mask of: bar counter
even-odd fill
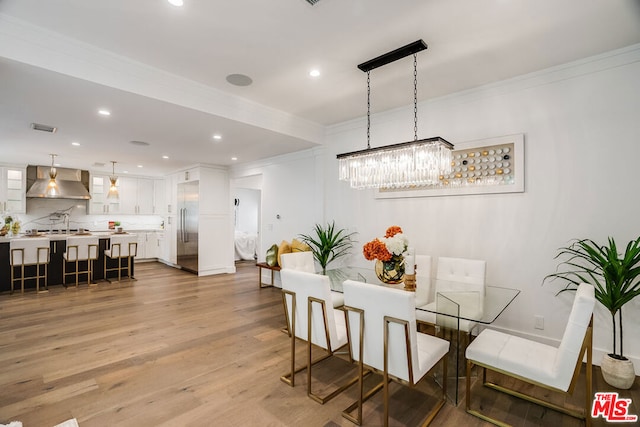
[[[48,237],[50,240],[50,262],[48,266],[47,279],[48,286],[63,285],[63,255],[66,250],[66,246],[67,238],[76,235],[73,233],[42,233],[42,237]],[[0,293],[10,292],[11,286],[10,241],[15,238],[21,238],[25,237],[24,235],[10,236],[0,236]],[[94,282],[104,279],[104,251],[110,248],[110,237],[114,232],[100,231],[89,233],[99,238],[98,255],[98,259],[94,261],[93,272],[93,278]],[[25,293],[34,291],[36,286],[34,279],[25,279]],[[25,266],[25,276],[30,276],[34,274],[36,266]],[[113,260],[107,259],[107,267],[112,268],[117,266],[117,260]],[[75,278],[69,275],[66,279],[67,284],[75,283]],[[20,293],[20,285],[18,280],[13,287]],[[117,277],[117,273],[111,271],[108,278]],[[131,274],[134,275],[134,264],[132,261],[131,270]],[[73,271],[74,266],[71,262],[69,265],[70,271]],[[127,260],[123,260],[123,266],[126,266]],[[41,290],[43,285],[41,282]]]

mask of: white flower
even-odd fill
[[[400,255],[405,252],[408,244],[407,240],[401,232],[389,238],[381,238],[386,247],[388,251],[395,255]]]

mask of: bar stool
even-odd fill
[[[98,257],[98,236],[74,236],[68,238],[66,250],[63,254],[63,283],[66,288],[66,276],[75,275],[75,286],[78,287],[80,274],[87,274],[87,283],[91,286],[93,275],[93,266],[94,262]],[[75,270],[71,272],[67,272],[67,263],[75,263]],[[87,261],[87,269],[82,271],[79,268],[80,261]]]
[[[24,293],[24,283],[25,279],[36,279],[36,291],[40,293],[40,279],[44,279],[45,290],[48,290],[47,279],[47,268],[50,258],[50,239],[46,237],[42,238],[38,237],[32,238],[15,238],[10,241],[11,288],[11,294],[13,293],[15,281],[20,280],[21,286],[21,293]],[[36,266],[35,276],[31,276],[25,277],[25,266],[32,266]],[[20,278],[15,278],[16,267],[20,267]],[[41,266],[44,266],[44,275],[42,272]]]
[[[107,278],[107,273],[111,271],[118,271],[118,281],[121,280],[123,270],[127,270],[127,277],[131,280],[135,280],[131,273],[131,268],[133,259],[137,254],[137,236],[134,234],[125,234],[121,235],[112,235],[110,238],[110,249],[104,250],[104,277],[110,282],[112,281]],[[117,267],[107,268],[107,259],[116,259],[118,263]],[[126,266],[123,267],[122,263],[123,259],[127,260]]]

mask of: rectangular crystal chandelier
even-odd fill
[[[367,149],[337,155],[339,166],[339,179],[349,181],[351,187],[357,189],[376,188],[397,189],[438,184],[444,175],[451,172],[452,162],[452,144],[440,137],[417,140],[417,53],[428,48],[422,39],[414,42],[366,62],[358,65],[358,68],[367,73]],[[370,70],[384,65],[413,54],[414,56],[414,141],[373,148],[370,147]]]
[[[349,181],[351,187],[356,189],[375,188],[408,188],[416,186],[433,185],[439,183],[442,175],[450,172],[452,159],[451,152],[453,145],[440,137],[431,138],[368,149],[338,155],[339,169],[339,179]]]

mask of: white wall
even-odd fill
[[[235,230],[254,234],[258,234],[258,225],[259,213],[261,194],[260,190],[241,188],[235,188],[233,191],[233,198],[239,202],[235,207]]]
[[[365,121],[357,120],[335,126],[328,131],[326,151],[312,152],[316,160],[300,155],[275,159],[266,167],[258,166],[244,168],[264,173],[263,209],[267,218],[279,211],[286,212],[285,221],[277,223],[265,244],[286,238],[318,221],[335,220],[338,225],[359,232],[359,242],[349,262],[364,266],[371,265],[361,256],[361,244],[383,234],[389,225],[401,225],[417,253],[485,259],[488,263],[487,280],[489,284],[518,288],[522,293],[497,321],[495,326],[557,344],[564,330],[572,300],[571,294],[556,295],[560,283],[542,284],[543,277],[555,270],[557,249],[568,244],[571,239],[588,237],[601,242],[613,235],[622,246],[639,235],[636,181],[640,151],[640,44],[628,48],[425,103],[419,104],[419,137],[441,136],[454,143],[518,133],[525,133],[525,193],[434,197],[406,199],[376,199],[373,190],[351,190],[347,183],[338,181],[335,154],[367,147]],[[373,115],[371,135],[373,147],[412,139],[412,107]],[[636,372],[640,374],[640,297],[626,306],[624,312],[625,354],[634,360]],[[598,364],[602,353],[611,351],[611,320],[607,312],[598,304],[595,317],[594,359]],[[534,315],[544,316],[545,330],[534,330]],[[301,212],[290,222],[288,211],[298,206]],[[311,209],[304,201],[324,201]],[[315,171],[315,179],[310,178],[312,167]]]
[[[273,158],[268,161],[249,165],[240,165],[231,171],[231,178],[255,175],[258,169],[262,175],[262,204],[260,249],[258,248],[258,261],[264,261],[267,249],[274,244],[279,244],[284,240],[290,241],[301,233],[305,234],[311,232],[314,224],[323,221],[323,194],[317,178],[318,174],[322,173],[315,164],[322,160],[313,149],[302,152]]]

